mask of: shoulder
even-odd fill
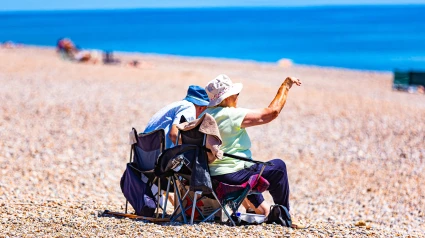
[[[183,114],[187,121],[191,121],[195,119],[196,115],[196,110],[194,105],[193,104],[193,103],[183,100],[179,102],[179,106],[176,108],[175,113],[175,120],[173,124],[179,123],[181,117]]]
[[[176,101],[170,104],[171,105],[173,105],[175,107],[188,107],[193,106],[193,103],[190,102],[185,100],[179,100],[181,101]]]
[[[249,110],[249,109],[240,108],[224,107],[219,107],[215,108],[209,108],[204,112],[211,114],[217,122],[219,124],[227,123],[227,125],[240,127],[243,121]]]
[[[180,101],[180,103],[181,107],[187,109],[189,108],[195,110],[195,105],[191,102],[184,100]]]
[[[193,103],[183,100],[179,101],[177,101],[172,103],[167,106],[166,107],[168,111],[175,111],[177,112],[188,109],[192,109],[194,110],[195,108],[193,104]]]

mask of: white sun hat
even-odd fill
[[[207,85],[205,89],[207,93],[210,100],[208,107],[213,107],[218,105],[225,99],[230,96],[235,95],[241,92],[243,85],[242,83],[233,83],[228,76],[224,74],[220,74],[214,79],[210,81]]]

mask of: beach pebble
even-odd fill
[[[362,220],[361,220],[357,222],[356,221],[355,226],[366,226],[366,222]]]
[[[62,61],[52,48],[23,47],[18,49],[0,49],[0,218],[1,236],[8,237],[276,237],[422,237],[425,232],[424,219],[425,175],[424,171],[425,105],[424,95],[392,91],[392,74],[388,72],[376,72],[294,65],[287,59],[272,64],[229,60],[135,54],[116,54],[124,60],[136,59],[154,64],[154,68],[147,70],[108,65],[91,65]],[[246,129],[252,141],[253,158],[257,160],[283,159],[286,165],[290,188],[290,207],[293,218],[310,227],[301,230],[270,224],[234,227],[212,223],[203,223],[193,226],[176,223],[165,225],[101,216],[104,210],[124,212],[127,203],[120,188],[120,180],[130,156],[128,134],[133,126],[141,133],[152,115],[168,103],[183,99],[190,84],[203,85],[220,73],[226,73],[235,82],[241,82],[245,85],[238,99],[238,107],[263,108],[269,105],[286,76],[301,78],[302,87],[293,86],[288,94],[288,99],[280,115],[270,123]],[[267,191],[264,195],[266,201],[273,202]],[[173,209],[170,205],[166,210],[170,215]],[[128,205],[129,213],[133,212],[132,206]]]

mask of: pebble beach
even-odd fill
[[[131,53],[115,53],[123,61],[137,60],[143,63],[141,69],[122,65],[80,64],[62,60],[52,48],[22,46],[14,49],[0,49],[0,237],[253,237],[425,237],[425,95],[392,91],[392,72],[363,71],[311,66],[219,59]],[[193,225],[161,225],[128,219],[100,216],[104,210],[124,212],[126,202],[118,184],[131,154],[127,136],[133,126],[141,133],[152,114],[167,104],[183,98],[189,85],[194,84],[203,86],[220,73],[226,73],[234,81],[245,85],[239,97],[239,106],[247,108],[260,108],[268,106],[286,76],[300,77],[303,84],[290,90],[287,102],[279,117],[269,124],[248,129],[253,145],[253,155],[255,160],[283,159],[287,166],[291,192],[290,198],[291,214],[309,227],[305,229],[293,229],[275,225],[258,225],[234,227],[209,223]]]

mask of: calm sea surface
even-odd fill
[[[274,62],[282,58],[290,58],[296,63],[372,70],[419,69],[425,70],[425,5],[403,6],[366,6],[279,8],[211,8],[189,9],[154,9],[75,11],[0,12],[0,41],[10,40],[26,44],[54,46],[59,37],[70,37],[79,47],[107,50],[172,54],[178,55],[246,59],[259,61]]]

